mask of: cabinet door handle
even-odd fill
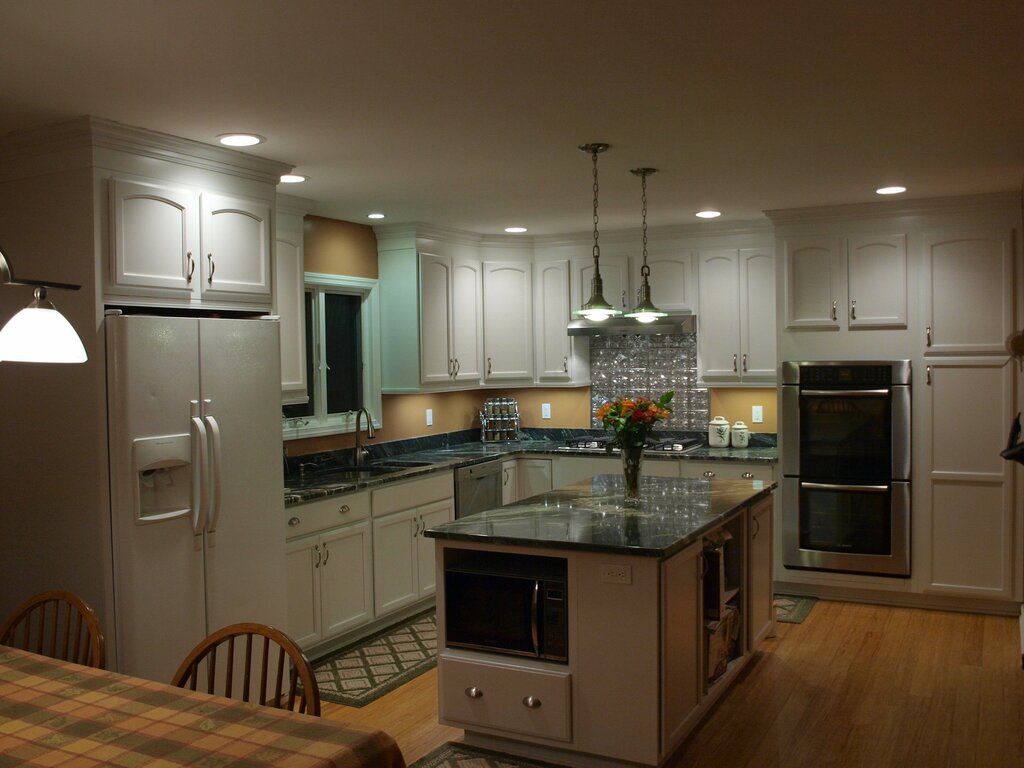
[[[487,357],[487,375],[489,376],[491,375],[492,367],[492,362],[491,357]]]
[[[523,698],[522,702],[524,706],[528,708],[535,709],[540,708],[542,704],[541,700],[534,696],[530,695]]]
[[[759,532],[759,519],[755,516],[752,520],[755,526],[751,538],[756,538]]]
[[[207,253],[208,260],[208,264],[210,268],[208,279],[208,283],[212,285],[214,275],[215,271],[215,264],[214,259],[212,253]]]
[[[754,474],[752,472],[746,471],[741,474],[741,478],[744,479],[752,479],[754,478]]]
[[[191,283],[194,274],[195,266],[195,261],[192,255],[192,251],[188,251],[186,255],[188,265],[186,277],[186,282]]]
[[[734,372],[738,372],[738,366],[737,364],[738,358],[737,354],[733,354],[733,368]]]
[[[455,374],[454,358],[449,358],[448,365],[448,374],[449,378],[453,378]]]
[[[320,548],[319,544],[314,545],[314,550],[316,553],[316,560],[313,568],[319,568],[321,561],[321,555]]]
[[[324,543],[323,550],[324,556],[323,561],[323,565],[326,565],[329,559],[329,550],[328,546]]]
[[[563,371],[568,374],[568,362],[567,357],[563,357]]]
[[[926,347],[932,347],[932,331],[931,326],[926,326]]]
[[[339,514],[345,514],[351,511],[349,505],[345,504],[344,504],[338,509]]]
[[[711,470],[707,470],[703,472],[703,477],[706,478],[710,479],[715,477],[716,475],[715,471]]]
[[[454,362],[455,366],[454,371],[454,376],[458,375],[461,368],[460,362],[459,362],[457,358],[455,358]]]
[[[747,355],[745,352],[742,356],[742,370],[743,372],[747,372],[748,368],[747,361]]]
[[[480,698],[484,695],[482,690],[475,686],[472,686],[465,689],[465,695],[472,699],[476,699]]]
[[[856,320],[856,300],[851,300],[850,318],[853,320]]]
[[[930,366],[926,366],[926,384],[930,386],[932,383],[932,366],[928,365]]]
[[[837,318],[837,301],[833,300],[832,304],[831,315],[831,319],[836,322]]]
[[[300,518],[292,516],[288,521],[288,525],[292,527],[293,527],[300,524]]]

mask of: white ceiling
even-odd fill
[[[648,225],[688,224],[702,207],[721,208],[724,221],[762,219],[762,210],[873,201],[878,185],[903,183],[913,198],[1021,190],[1024,167],[1024,5],[1020,0],[875,0],[675,1],[538,0],[0,0],[0,133],[87,114],[206,142],[227,131],[254,131],[268,140],[250,152],[294,164],[310,181],[281,190],[315,200],[322,215],[363,223],[372,209],[388,213],[387,223],[422,222],[491,235],[515,223],[538,235],[587,231],[591,225],[590,159],[576,145],[600,140],[613,146],[599,161],[602,230],[639,226],[641,185],[628,169],[641,165],[660,169],[648,182]]]

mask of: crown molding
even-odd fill
[[[1021,202],[1021,191],[1011,191],[948,197],[911,199],[792,209],[766,210],[765,214],[775,226],[793,224],[822,223],[855,220],[892,218],[955,213],[967,213],[1000,209],[1019,209]]]

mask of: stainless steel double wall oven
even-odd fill
[[[782,423],[784,508],[782,522],[784,563],[786,567],[904,577],[910,576],[911,368],[909,360],[889,361],[785,362],[782,366]]]

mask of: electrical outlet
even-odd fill
[[[752,423],[763,423],[763,406],[759,405],[753,405],[752,408],[752,414],[751,419]]]
[[[551,419],[551,403],[542,403],[541,409],[542,411],[542,419]]]
[[[601,581],[605,583],[622,584],[627,585],[632,583],[632,576],[631,565],[627,564],[615,564],[605,563],[601,565]]]
[[[426,410],[426,426],[433,426],[433,416],[432,409],[428,408]]]

